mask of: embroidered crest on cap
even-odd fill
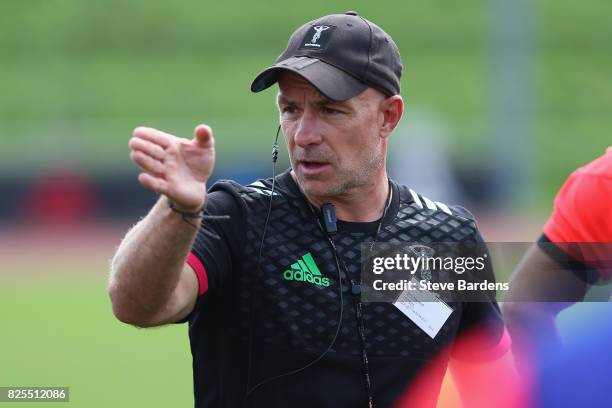
[[[331,34],[336,27],[331,25],[315,25],[310,28],[304,37],[300,49],[326,49]]]

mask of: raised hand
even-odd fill
[[[144,171],[138,175],[139,182],[146,188],[167,196],[179,208],[185,211],[194,212],[200,209],[204,205],[206,196],[206,183],[213,170],[215,158],[214,141],[211,128],[206,125],[199,125],[195,128],[193,140],[177,137],[153,128],[141,127],[134,129],[133,135],[128,144],[131,149],[130,158]]]

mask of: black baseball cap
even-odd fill
[[[350,11],[344,14],[327,15],[307,23],[299,28],[291,35],[287,47],[272,66],[263,71],[256,77],[251,86],[251,92],[261,92],[277,82],[279,73],[284,70],[293,72],[303,77],[327,98],[338,101],[343,101],[358,95],[369,86],[379,90],[388,96],[399,94],[402,65],[398,48],[390,36],[375,24],[360,16],[355,12]]]

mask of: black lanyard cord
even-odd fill
[[[372,392],[372,384],[366,345],[367,343],[366,337],[365,320],[363,317],[363,304],[360,299],[361,293],[361,286],[350,275],[349,270],[341,256],[335,244],[333,237],[336,234],[328,233],[327,237],[333,252],[338,267],[342,266],[345,274],[350,283],[352,296],[355,308],[357,324],[361,345],[361,350],[365,381],[368,398],[368,408],[374,408],[374,404]],[[388,193],[385,206],[370,247],[371,252],[377,240],[383,225],[389,207],[392,199],[392,186],[390,180],[388,180]],[[317,216],[317,221],[322,230],[322,227]],[[313,212],[314,215],[314,210],[310,207]]]
[[[361,345],[361,350],[365,381],[368,398],[368,408],[374,408],[371,377],[370,376],[369,363],[366,346],[365,323],[362,310],[362,301],[358,298],[360,295],[360,285],[355,282],[350,275],[347,267],[339,255],[332,235],[328,235],[328,241],[332,247],[338,268],[342,265],[345,274],[351,285],[351,291],[356,313],[357,324]]]

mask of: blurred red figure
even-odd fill
[[[578,344],[568,347],[560,336],[556,320],[559,313],[573,304],[583,300],[592,286],[603,281],[609,281],[612,274],[612,147],[605,154],[574,171],[565,182],[555,198],[553,211],[543,228],[543,232],[537,243],[531,247],[512,275],[509,292],[506,297],[503,309],[505,320],[513,339],[513,350],[520,373],[536,378],[538,407],[609,406],[610,381],[605,382],[609,372],[609,333],[600,329],[610,327],[609,318],[602,320],[589,316],[591,327],[586,331]],[[580,381],[597,384],[590,390]],[[568,383],[564,377],[573,379],[572,384]],[[610,300],[606,298],[591,300],[602,301]]]
[[[87,178],[78,172],[71,170],[57,169],[46,173],[34,182],[30,191],[26,196],[23,207],[25,211],[22,216],[38,223],[61,224],[73,224],[84,221],[90,220],[93,216],[96,205],[95,193]]]
[[[555,321],[558,313],[572,304],[582,300],[591,285],[610,278],[610,255],[612,236],[612,208],[609,201],[612,196],[612,148],[604,155],[573,172],[568,178],[555,198],[553,211],[543,228],[543,232],[537,243],[532,246],[513,274],[503,310],[507,324],[514,340],[515,353],[529,364],[543,352],[542,345],[560,350],[564,349]],[[519,368],[523,369],[523,361],[518,358]]]

